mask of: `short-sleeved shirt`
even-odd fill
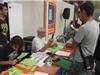
[[[45,46],[46,42],[47,43],[44,38],[35,37],[32,41],[32,50],[34,51],[38,51]]]
[[[4,21],[0,19],[0,45],[4,45],[7,44],[8,34],[8,26],[5,20]]]
[[[99,24],[94,20],[90,20],[92,21],[89,21],[82,25],[79,29],[79,30],[75,35],[74,40],[79,43],[81,44],[81,48],[84,55],[84,56],[93,55],[95,50],[96,45],[99,34]],[[75,55],[75,58],[74,59],[79,62],[82,62],[83,61],[79,50],[79,47],[77,47]]]

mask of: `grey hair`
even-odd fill
[[[45,30],[44,29],[43,27],[39,27],[37,31],[37,32],[41,32]]]

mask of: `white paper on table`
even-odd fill
[[[57,50],[56,55],[63,56],[70,56],[71,52],[67,51],[69,52],[65,51],[58,51]]]
[[[43,72],[39,72],[37,71],[32,75],[48,75],[48,73]]]
[[[31,55],[32,59],[38,62],[43,59],[43,58],[47,56],[47,54],[43,52],[38,52],[36,53]]]
[[[43,59],[39,61],[36,65],[41,67],[45,65],[44,61],[50,56],[48,55],[46,55]]]

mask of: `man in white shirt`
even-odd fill
[[[45,31],[41,26],[40,29],[39,27],[37,31],[37,35],[32,41],[32,50],[33,52],[42,51],[46,50],[49,46],[50,47],[52,41],[50,40],[47,44],[47,42],[44,37],[45,37]]]

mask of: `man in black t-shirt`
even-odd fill
[[[19,61],[15,58],[17,58],[18,55],[19,57],[21,50],[21,49],[23,45],[23,39],[19,36],[14,36],[11,40],[7,46],[6,44],[6,47],[0,50],[0,72],[5,70],[9,68],[10,66],[14,65]]]
[[[7,44],[8,34],[8,26],[6,20],[5,20],[7,16],[8,12],[7,8],[4,4],[0,4],[0,49],[6,45]]]

